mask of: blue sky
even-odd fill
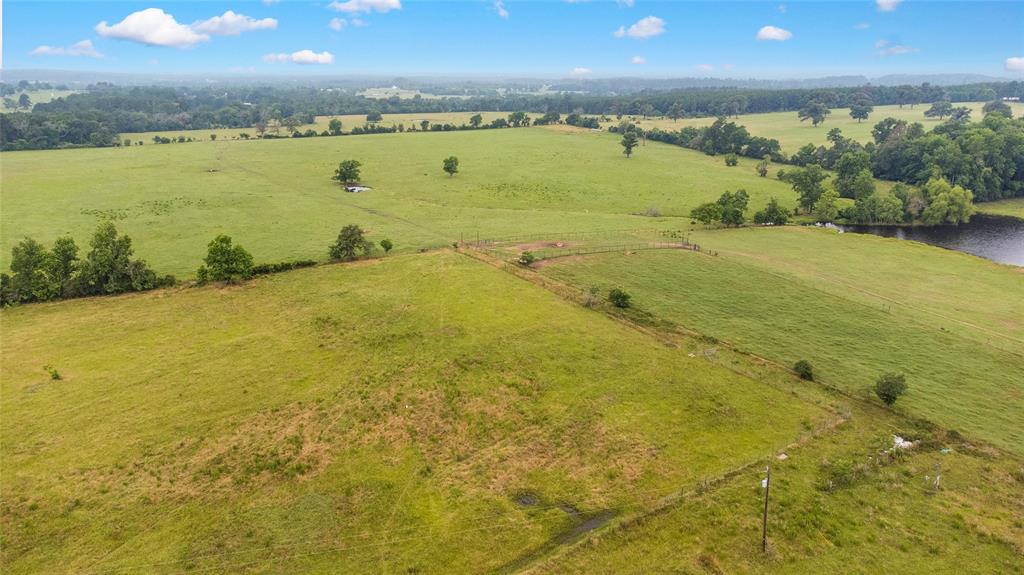
[[[659,76],[810,77],[822,75],[965,72],[1024,77],[1024,2],[930,2],[910,0],[864,0],[845,2],[660,2],[640,0],[512,1],[341,0],[318,2],[295,0],[235,2],[206,1],[74,2],[8,0],[3,3],[3,68],[8,69],[41,68],[163,73],[402,74],[546,75],[595,77],[621,75]]]

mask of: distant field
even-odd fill
[[[992,202],[986,202],[977,205],[978,210],[985,213],[1000,215],[1013,216],[1024,220],[1024,197],[1019,197],[1010,199]]]
[[[201,141],[210,141],[210,134],[216,134],[218,139],[238,139],[240,134],[247,133],[253,138],[257,137],[256,129],[250,127],[203,130],[189,130],[128,133],[121,134],[121,139],[128,139],[134,142],[141,141],[150,145],[154,136],[173,138],[183,136]],[[399,124],[404,124],[407,130],[415,124],[417,130],[421,129],[420,124],[425,119],[432,124],[437,123],[468,124],[469,120],[476,112],[442,113],[408,114],[384,114],[382,121],[375,124],[389,127]],[[349,132],[355,127],[367,124],[365,113],[355,115],[317,116],[315,123],[302,125],[299,130],[315,129],[318,133],[328,130],[330,120],[335,117],[342,121],[344,132]],[[505,118],[509,114],[502,112],[479,112],[487,123],[497,118]],[[279,133],[285,134],[283,127]],[[268,133],[275,133],[271,128]]]
[[[872,140],[871,131],[876,123],[887,117],[892,117],[910,122],[920,122],[928,130],[940,124],[939,120],[925,117],[924,112],[929,108],[930,104],[918,104],[912,108],[908,106],[901,107],[894,105],[876,106],[868,120],[859,123],[850,117],[848,108],[834,109],[823,124],[813,128],[809,121],[799,122],[796,111],[741,115],[730,120],[745,127],[752,135],[777,139],[786,153],[793,154],[804,144],[827,145],[827,132],[833,128],[840,128],[844,136],[866,143]],[[716,118],[693,118],[674,121],[666,118],[635,119],[640,126],[650,129],[656,127],[667,130],[677,130],[687,126],[704,126],[713,123]],[[972,119],[977,120],[982,117],[981,109],[985,103],[957,103],[956,106],[966,106],[972,109]],[[1016,118],[1024,113],[1024,103],[1010,103]],[[613,119],[604,126],[617,125],[618,120]]]
[[[807,358],[824,381],[870,399],[872,382],[884,371],[906,372],[911,390],[900,406],[941,424],[1024,455],[1024,430],[1017,422],[1024,410],[1024,276],[1018,269],[924,245],[857,234],[838,234],[820,228],[782,228],[693,232],[694,240],[720,254],[717,258],[679,251],[639,252],[633,255],[609,254],[549,263],[543,272],[579,286],[621,287],[632,294],[639,308],[787,365]]]
[[[2,410],[4,573],[136,573],[241,572],[254,561],[278,572],[479,572],[498,568],[569,534],[590,518],[629,514],[656,504],[658,499],[771,454],[832,418],[824,409],[678,349],[468,257],[448,252],[406,255],[352,265],[332,265],[267,277],[239,286],[202,288],[28,306],[4,311]],[[52,382],[43,365],[58,369],[64,379]],[[790,376],[781,385],[802,386]]]
[[[3,209],[0,215],[0,268],[8,268],[11,247],[27,235],[47,244],[70,232],[83,247],[98,223],[109,218],[133,238],[137,254],[162,272],[191,278],[205,253],[207,243],[219,233],[227,233],[251,251],[259,263],[296,258],[326,259],[327,247],[342,226],[353,222],[366,227],[374,240],[390,237],[401,251],[448,244],[459,239],[575,229],[670,228],[689,227],[689,211],[699,203],[714,200],[724,191],[744,188],[751,194],[751,211],[761,208],[772,196],[790,208],[796,201],[790,186],[773,178],[757,178],[753,160],[742,159],[739,166],[728,169],[720,158],[668,145],[649,143],[626,160],[614,135],[559,127],[255,141],[220,141],[203,145],[180,144],[10,153],[3,157]],[[346,194],[330,179],[339,161],[352,158],[363,162],[362,180],[375,189],[363,194]],[[460,173],[450,178],[441,169],[441,160],[451,154],[460,157]],[[663,217],[641,217],[650,207],[659,211]]]
[[[39,103],[46,103],[59,98],[65,97],[76,92],[69,90],[63,91],[59,90],[33,90],[25,92],[18,92],[12,96],[8,96],[16,102],[22,93],[27,93],[33,105]],[[18,107],[8,108],[0,98],[0,111],[4,112],[17,111],[22,110]]]

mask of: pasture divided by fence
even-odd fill
[[[681,230],[633,229],[609,229],[601,230],[553,232],[527,234],[494,238],[478,238],[474,241],[463,242],[462,245],[484,252],[493,257],[501,259],[518,258],[525,252],[529,252],[535,261],[570,256],[580,256],[600,253],[623,252],[657,249],[683,249],[708,253],[698,244],[689,243],[689,233]]]

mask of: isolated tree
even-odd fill
[[[367,122],[373,123],[382,121],[382,113],[375,111],[367,114],[366,119]]]
[[[197,275],[200,281],[222,281],[233,283],[251,278],[253,274],[253,256],[240,245],[233,245],[231,237],[221,234],[208,244],[208,253],[204,260],[205,265],[199,268]]]
[[[289,134],[296,132],[298,128],[302,123],[298,117],[294,116],[289,116],[281,121],[281,123],[286,129]]]
[[[799,197],[799,206],[805,211],[810,211],[824,191],[823,183],[829,176],[818,164],[811,164],[803,168],[786,172],[786,179],[791,183],[792,187]]]
[[[810,100],[798,112],[798,117],[801,122],[810,118],[813,126],[817,126],[825,121],[826,116],[831,113],[830,109],[824,104],[816,100]]]
[[[721,216],[721,207],[716,202],[710,202],[699,205],[692,209],[690,215],[691,217],[707,226],[714,222],[719,220]]]
[[[907,387],[905,376],[900,373],[886,373],[879,377],[875,385],[875,393],[885,404],[890,406],[895,403],[898,398],[905,394]]]
[[[644,119],[646,119],[650,116],[654,114],[655,110],[652,104],[646,103],[641,106],[640,111]]]
[[[621,308],[629,308],[631,305],[631,295],[624,291],[618,288],[614,288],[609,291],[608,298],[609,302],[616,307]]]
[[[744,213],[747,208],[749,197],[745,190],[741,189],[734,193],[727,191],[722,194],[717,202],[720,209],[720,220],[724,225],[731,226],[741,226],[745,221]]]
[[[785,225],[788,221],[788,212],[780,206],[773,196],[765,208],[755,214],[754,221],[758,224]]]
[[[343,185],[350,183],[359,181],[361,163],[356,160],[345,160],[340,163],[338,168],[335,171],[335,175],[331,178],[338,181]]]
[[[470,125],[474,128],[479,128],[482,123],[483,119],[481,114],[477,113],[470,117],[469,121]]]
[[[806,360],[799,360],[794,365],[793,369],[802,380],[812,381],[814,380],[813,369],[812,365]]]
[[[430,124],[429,120],[422,120],[420,123],[421,130],[424,131],[428,131],[430,126]]]
[[[386,254],[390,252],[393,248],[393,242],[389,239],[385,238],[380,241],[379,244]]]
[[[357,258],[360,254],[365,257],[369,255],[373,248],[373,244],[366,239],[364,231],[357,225],[347,225],[341,229],[335,242],[329,249],[329,255],[332,260],[351,261]]]
[[[332,118],[328,124],[328,131],[332,136],[336,136],[341,135],[342,131],[342,124],[341,120],[336,118]]]
[[[628,130],[624,132],[622,140],[620,142],[623,148],[623,152],[627,158],[630,158],[634,149],[638,144],[638,138],[635,130]]]
[[[267,130],[267,126],[266,122],[262,121],[258,121],[253,126],[259,137],[262,138],[265,134]]]
[[[514,112],[508,115],[507,121],[510,126],[515,127],[529,126],[529,118],[525,112],[517,111],[519,112]]]
[[[217,138],[217,134],[215,133],[211,133],[210,136],[211,141],[215,141]]]
[[[1004,102],[999,100],[993,100],[993,101],[986,103],[982,109],[983,115],[996,114],[1000,114],[1008,118],[1012,118],[1012,110],[1010,106]]]
[[[873,106],[869,100],[858,100],[853,103],[850,108],[850,114],[851,118],[856,119],[858,123],[869,118],[869,116],[873,110]]]
[[[443,161],[443,170],[451,177],[459,171],[459,162],[458,158],[454,156],[447,157]]]
[[[929,109],[924,112],[924,116],[929,118],[934,117],[941,119],[952,114],[953,106],[949,100],[941,100],[933,103]]]
[[[675,122],[684,115],[684,109],[681,103],[677,101],[672,104],[669,109],[667,116]]]
[[[818,199],[813,206],[813,212],[817,221],[824,222],[833,222],[839,215],[838,201],[841,195],[832,188],[828,188],[822,192]]]
[[[757,164],[756,169],[757,172],[760,177],[766,177],[769,171],[770,161],[770,156],[765,155],[759,163]]]
[[[30,97],[25,93],[21,93],[18,100],[18,105],[20,108],[27,109],[31,108],[32,104]]]
[[[967,107],[962,106],[960,107],[953,108],[950,114],[950,121],[954,122],[963,123],[970,121],[971,110]]]

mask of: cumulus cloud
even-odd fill
[[[80,57],[103,58],[103,54],[96,50],[90,39],[81,41],[66,47],[57,47],[45,45],[39,46],[30,52],[30,55],[37,56],[65,56]]]
[[[905,45],[891,42],[887,40],[880,40],[876,42],[874,46],[880,56],[890,56],[899,55],[917,52],[919,49]]]
[[[291,53],[292,54],[284,53],[268,54],[262,57],[264,62],[271,63],[293,63],[303,65],[310,65],[315,64],[324,65],[333,63],[334,59],[334,55],[326,51],[318,53],[307,49]]]
[[[332,18],[329,23],[328,27],[336,31],[340,31],[345,28],[348,24],[347,20],[340,18]]]
[[[501,18],[506,19],[509,17],[509,13],[502,0],[494,0],[493,7],[496,12]]]
[[[333,10],[348,13],[365,13],[374,12],[385,13],[394,10],[398,10],[402,9],[401,0],[348,0],[344,1],[334,0],[327,7]]]
[[[1009,71],[1024,71],[1024,57],[1010,57],[1005,60],[1005,69]]]
[[[631,58],[631,63],[635,65],[639,65],[646,64],[647,61],[645,57],[641,56],[635,56]]]
[[[209,40],[209,35],[195,31],[190,26],[177,22],[173,16],[157,8],[148,8],[128,15],[120,22],[109,26],[105,20],[96,25],[95,30],[100,36],[137,42],[153,46],[176,47],[185,47]]]
[[[876,5],[878,10],[884,12],[890,12],[895,11],[899,4],[901,4],[903,0],[876,0]]]
[[[770,25],[761,28],[756,35],[756,39],[760,41],[786,41],[792,37],[792,33],[790,31]]]
[[[222,15],[193,23],[192,29],[197,32],[203,34],[223,36],[237,36],[243,32],[270,29],[276,29],[278,21],[272,18],[257,19],[228,10]]]
[[[571,69],[570,74],[574,76],[582,76],[591,74],[593,72],[592,69],[585,67],[578,67]]]
[[[646,39],[660,35],[665,32],[665,20],[654,16],[649,16],[639,20],[628,28],[622,26],[612,34],[617,38],[628,37],[636,39]]]
[[[714,70],[714,66],[709,64],[698,64],[696,67],[697,70],[703,72],[709,72]]]

